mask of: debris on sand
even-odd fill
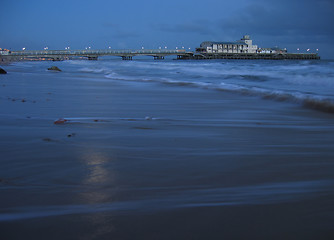
[[[47,69],[53,71],[61,71],[58,67],[54,66],[51,67]]]
[[[0,74],[7,74],[7,73],[4,69],[0,68]]]
[[[68,122],[68,120],[63,118],[61,118],[57,119],[55,122],[54,120],[54,124],[63,124],[67,122]]]
[[[75,133],[70,133],[72,134],[68,134],[67,137],[71,138],[69,137],[73,137],[77,134]]]

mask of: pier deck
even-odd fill
[[[50,60],[57,61],[75,58],[76,57],[84,58],[90,60],[97,60],[101,56],[116,56],[120,57],[124,60],[132,60],[136,56],[151,56],[157,60],[161,60],[168,56],[172,55],[177,56],[177,59],[183,60],[194,59],[192,60],[217,59],[257,59],[280,60],[290,59],[293,60],[316,60],[321,59],[319,55],[315,53],[243,53],[198,53],[182,50],[163,50],[159,49],[145,50],[112,50],[58,50],[24,51],[12,51],[5,55],[0,55],[0,61],[40,60]]]
[[[193,52],[187,52],[184,50],[163,50],[159,49],[145,50],[144,49],[138,50],[113,50],[107,49],[109,50],[52,50],[16,51],[12,51],[5,55],[0,55],[1,59],[6,60],[12,61],[19,60],[53,60],[55,61],[59,60],[63,60],[76,57],[81,57],[85,58],[89,60],[97,60],[101,56],[117,56],[122,57],[123,60],[131,60],[135,56],[151,56],[158,60],[163,59],[167,56],[172,55],[178,56],[179,58],[182,56],[193,55]]]

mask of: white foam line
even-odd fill
[[[334,99],[331,99],[313,94],[298,92],[292,92],[281,90],[272,90],[258,87],[250,86],[249,87],[240,85],[224,83],[216,84],[200,82],[184,81],[177,80],[165,78],[155,79],[156,78],[148,79],[144,79],[124,78],[121,77],[114,80],[122,80],[138,82],[159,82],[165,84],[172,84],[180,86],[189,86],[206,89],[217,90],[239,93],[265,97],[274,99],[299,102],[308,101],[316,101],[321,104],[322,100],[327,106],[330,101],[334,106]]]

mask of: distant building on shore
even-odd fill
[[[11,52],[7,49],[1,49],[0,47],[0,55],[7,55]]]
[[[249,35],[244,35],[243,38],[235,42],[218,42],[206,41],[201,43],[200,48],[196,48],[196,52],[203,53],[282,53],[287,52],[286,49],[272,48],[258,48],[258,46],[257,45],[253,45],[253,42]]]

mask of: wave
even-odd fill
[[[329,113],[334,113],[334,98],[332,94],[334,71],[328,64],[309,61],[301,62],[292,62],[288,64],[282,62],[274,65],[270,62],[230,62],[226,61],[206,62],[179,62],[172,61],[168,62],[146,61],[103,61],[97,64],[96,62],[91,63],[87,61],[79,71],[83,72],[96,74],[101,76],[101,78],[95,78],[94,81],[102,81],[106,79],[118,81],[153,82],[164,84],[179,86],[185,86],[224,91],[246,95],[257,96],[267,99],[279,101],[286,101],[300,104],[305,107]]]
[[[221,83],[203,82],[187,81],[177,80],[165,78],[151,78],[131,77],[119,75],[114,73],[104,76],[107,78],[115,80],[135,81],[146,82],[158,82],[164,84],[180,86],[180,87],[185,86],[229,92],[252,96],[258,96],[264,99],[274,100],[279,101],[284,101],[296,103],[303,105],[305,107],[321,111],[330,113],[334,113],[334,103],[333,99],[329,97],[316,95],[317,94],[298,92],[299,91],[276,90],[269,89],[258,87],[242,85],[235,84],[229,83]],[[252,78],[256,81],[264,81],[262,77],[252,76],[240,76],[246,78]]]
[[[290,92],[281,90],[273,90],[256,87],[249,87],[232,84],[221,83],[220,86],[214,86],[212,87],[205,83],[205,88],[210,88],[218,90],[223,91],[233,92],[245,95],[258,96],[263,97],[261,98],[266,99],[280,101],[284,101],[302,104],[303,106],[317,110],[330,113],[334,113],[334,103],[333,99],[323,96],[319,96],[314,94],[308,93],[304,93],[293,91]],[[200,84],[199,87],[203,87],[203,84]]]
[[[79,69],[80,72],[89,73],[107,73],[111,71],[107,68],[96,68],[87,67]]]
[[[273,90],[256,87],[246,87],[237,85],[221,83],[221,87],[216,88],[219,90],[229,91],[232,92],[236,92],[247,95],[259,96],[265,99],[275,100],[280,101],[286,101],[290,102],[299,103],[306,107],[321,111],[330,113],[334,113],[334,102],[332,99],[322,96],[315,95],[310,93],[303,93],[295,91],[290,92],[281,90]]]
[[[285,182],[238,187],[216,188],[206,188],[185,190],[181,188],[158,188],[153,189],[147,188],[137,189],[137,191],[151,191],[155,193],[158,190],[161,194],[156,197],[145,196],[146,198],[140,198],[135,200],[119,202],[73,205],[68,205],[25,207],[10,209],[4,209],[0,215],[0,222],[27,219],[75,214],[88,214],[102,212],[111,212],[115,215],[122,215],[162,211],[181,208],[227,206],[258,205],[269,204],[275,204],[298,201],[301,199],[309,199],[315,196],[321,196],[328,195],[328,192],[332,192],[334,185],[333,180],[320,180],[316,181]]]

